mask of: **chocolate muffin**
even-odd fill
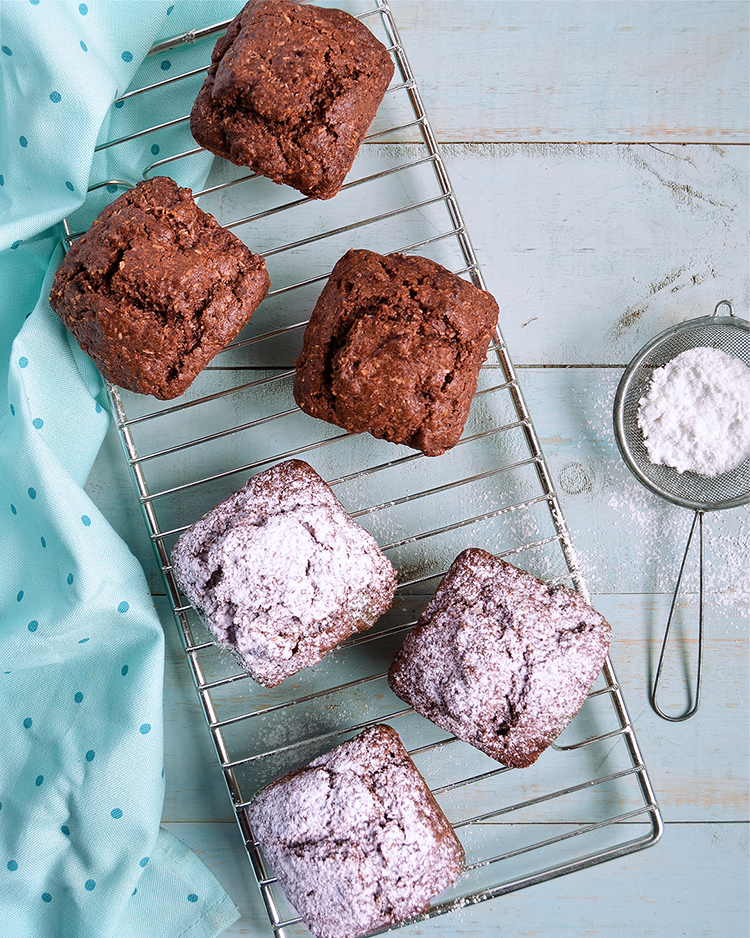
[[[325,654],[350,635],[370,628],[391,605],[397,584],[395,571],[370,534],[352,520],[326,483],[306,462],[290,459],[252,477],[244,487],[213,509],[181,535],[170,555],[177,583],[199,612],[220,642],[235,652],[257,683],[270,688],[303,668],[317,663]]]
[[[383,256],[369,250],[351,250],[338,261],[318,300],[305,331],[302,350],[297,361],[293,392],[297,404],[307,413],[353,432],[369,431],[373,436],[422,450],[428,456],[439,455],[454,446],[462,434],[499,311],[494,297],[427,258],[395,254]]]
[[[428,910],[431,898],[445,889],[456,879],[464,867],[464,850],[393,728],[378,724],[264,788],[247,808],[249,820],[266,858],[291,902],[315,938],[354,938],[384,928]]]
[[[240,332],[269,289],[270,281],[263,258],[254,254],[211,216],[198,208],[189,189],[180,187],[169,177],[154,177],[125,192],[100,213],[87,233],[74,242],[55,275],[49,300],[52,307],[107,380],[123,388],[165,400],[181,395],[213,357]]]
[[[481,549],[467,549],[457,557],[389,669],[388,680],[393,691],[422,715],[508,767],[530,766],[567,725],[581,707],[604,662],[610,642],[611,627],[579,594],[562,586],[552,587]]]
[[[303,5],[286,0],[250,1],[232,22],[226,34],[217,41],[208,74],[191,111],[190,129],[196,141],[211,152],[318,199],[329,199],[339,191],[393,76],[394,66],[388,51],[364,25],[344,11]]]

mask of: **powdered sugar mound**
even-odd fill
[[[750,456],[750,369],[734,356],[715,348],[701,347],[683,352],[662,367],[654,371],[648,393],[639,401],[638,424],[642,431],[651,463],[671,466],[681,473],[687,471],[713,477],[734,469]]]
[[[451,884],[463,868],[464,856],[462,847],[396,734],[389,726],[379,724],[264,788],[248,807],[248,817],[265,856],[299,915],[317,938],[353,938],[427,910],[432,897]]]
[[[530,766],[576,714],[601,668],[608,649],[611,629],[607,622],[575,592],[564,587],[551,587],[529,574],[478,548],[464,550],[456,559],[391,666],[388,677],[392,690],[422,715],[506,765],[516,767]]]
[[[240,490],[183,533],[171,555],[177,583],[206,620],[217,638],[237,652],[256,681],[270,688],[297,671],[312,664],[352,633],[369,628],[391,604],[396,586],[395,571],[370,534],[350,519],[325,482],[304,461],[290,460],[255,476]]]

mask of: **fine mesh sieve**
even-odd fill
[[[676,722],[687,719],[697,711],[700,698],[703,644],[703,516],[705,512],[737,507],[750,502],[750,457],[729,472],[712,477],[651,463],[638,420],[640,400],[648,393],[653,373],[684,352],[696,348],[715,348],[734,356],[750,367],[750,322],[737,317],[729,301],[723,299],[716,306],[712,315],[687,321],[672,327],[654,338],[640,351],[625,370],[617,390],[614,407],[614,433],[623,461],[640,482],[653,492],[674,503],[694,510],[695,514],[680,568],[662,646],[651,698],[652,707],[661,717]],[[696,684],[692,707],[679,716],[668,716],[658,706],[656,697],[674,612],[682,578],[696,526],[699,530],[699,624]],[[721,307],[728,307],[729,315],[719,316]]]

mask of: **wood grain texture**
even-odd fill
[[[698,716],[679,726],[666,723],[654,714],[648,701],[649,687],[671,596],[594,595],[594,604],[613,626],[612,658],[658,799],[668,822],[745,821],[748,815],[747,766],[748,762],[747,713],[748,683],[745,657],[746,623],[741,620],[714,620],[708,628],[704,698]],[[194,689],[176,631],[163,599],[156,602],[166,629],[167,651],[165,678],[165,774],[167,785],[164,818],[176,821],[229,821],[233,816],[226,789]],[[684,705],[685,681],[680,667],[668,668],[662,702],[677,709]],[[252,682],[244,682],[234,691],[241,706],[252,705]],[[485,791],[479,787],[471,796],[476,803],[462,805],[462,811],[480,813],[484,805]],[[564,761],[548,770],[563,788],[570,778]],[[512,785],[535,785],[533,774],[517,771]],[[558,807],[538,810],[538,820],[554,820]],[[597,805],[585,802],[586,820],[596,820]],[[678,639],[676,659],[687,645],[694,661],[694,645]],[[560,743],[575,741],[579,730],[573,725]]]
[[[713,823],[670,825],[662,841],[649,850],[461,910],[449,916],[407,927],[395,933],[404,938],[431,938],[450,934],[467,938],[583,938],[663,938],[668,935],[692,938],[745,938],[747,927],[748,842],[746,825]],[[243,917],[223,933],[223,938],[256,938],[264,933],[265,911],[256,885],[252,880],[234,824],[195,824],[167,823],[167,829],[197,852],[234,899]]]
[[[395,19],[440,141],[531,142],[600,142],[747,143],[748,130],[748,10],[744,2],[662,2],[605,0],[521,2],[410,1],[393,3]]]
[[[462,2],[458,0],[393,0],[393,9],[489,287],[501,305],[501,326],[519,375],[595,605],[613,625],[612,657],[667,826],[661,842],[649,850],[406,929],[404,935],[650,938],[669,936],[748,938],[748,603],[750,599],[750,514],[743,508],[706,518],[707,622],[704,698],[697,716],[686,724],[670,725],[654,715],[647,697],[690,515],[649,494],[629,475],[616,450],[611,424],[613,395],[623,367],[646,340],[672,323],[711,312],[717,300],[729,298],[744,317],[749,307],[748,5],[743,2],[609,2]],[[144,566],[167,637],[165,681],[165,826],[197,851],[226,887],[243,915],[224,935],[263,938],[271,934],[178,638],[116,436],[110,432],[86,486],[89,493]],[[675,650],[665,686],[666,699],[679,707],[695,664],[695,572],[692,568],[679,604]],[[362,175],[412,151],[408,133],[364,146],[355,168]],[[298,236],[282,212],[271,229],[242,232],[254,248]],[[531,824],[493,825],[509,843],[529,832],[561,829],[542,808]],[[572,802],[571,809],[595,820],[608,806],[601,800]],[[479,786],[451,811],[480,810],[485,794]],[[550,775],[566,779],[565,759],[549,751]],[[388,234],[395,248],[409,240],[408,219]],[[245,207],[231,189],[218,208],[241,214]],[[206,387],[217,387],[228,377],[219,366],[207,369]],[[187,413],[182,419],[186,438],[202,433]],[[227,448],[227,458],[260,442],[256,438]],[[245,688],[228,694],[230,706],[243,707]],[[189,454],[185,474],[201,467],[200,454]],[[617,755],[605,747],[594,753],[605,765]],[[617,789],[614,800],[627,809],[628,793]],[[350,211],[344,197],[335,202],[337,214]],[[528,784],[512,772],[508,787]],[[281,199],[270,183],[261,194]],[[158,431],[147,445],[159,447]]]
[[[749,156],[747,148],[636,145],[614,146],[483,145],[445,147],[443,154],[489,288],[501,307],[500,327],[516,364],[627,364],[645,342],[673,324],[697,316],[710,315],[719,299],[731,299],[739,316],[750,307],[750,283],[747,259],[750,221]]]

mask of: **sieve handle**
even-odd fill
[[[728,307],[729,316],[734,317],[736,315],[734,311],[733,305],[731,301],[725,299],[718,302],[715,307],[713,314],[714,317],[718,316],[720,308],[724,306]]]
[[[695,714],[699,707],[701,688],[703,645],[703,585],[704,581],[703,572],[704,561],[703,538],[703,511],[696,510],[680,568],[662,644],[661,651],[651,696],[651,704],[656,713],[666,720],[673,722],[680,722],[686,720]],[[696,681],[693,705],[685,712],[678,716],[671,716],[662,711],[657,702],[658,686],[661,678],[667,646],[680,587],[688,555],[697,524],[699,531],[699,608],[698,651]]]

